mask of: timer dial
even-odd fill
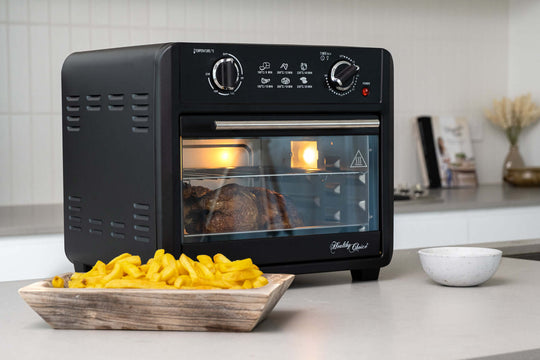
[[[333,65],[330,71],[329,78],[330,86],[336,90],[342,92],[348,91],[353,85],[355,81],[355,77],[359,70],[359,66],[356,65],[350,61],[346,60],[340,60]]]
[[[240,80],[240,68],[239,64],[235,58],[228,56],[220,59],[215,62],[212,69],[212,80],[214,84],[220,91],[229,92],[236,90],[239,84]]]

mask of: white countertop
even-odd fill
[[[504,258],[498,271],[492,279],[479,287],[467,288],[444,287],[434,283],[422,272],[416,252],[412,250],[396,251],[390,266],[382,269],[379,281],[352,284],[348,272],[300,275],[267,318],[250,333],[201,333],[167,332],[53,330],[27,306],[17,293],[18,289],[32,281],[0,282],[0,340],[0,357],[4,359],[95,359],[99,358],[130,359],[137,358],[156,359],[160,358],[223,359],[416,359],[460,359],[505,354],[504,359],[519,359],[540,358],[540,305],[540,261],[521,260]]]

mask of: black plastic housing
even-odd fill
[[[64,208],[65,252],[77,271],[85,270],[99,259],[106,261],[122,252],[138,253],[144,259],[151,257],[156,249],[163,248],[176,255],[185,252],[189,255],[223,253],[232,258],[251,257],[264,271],[296,273],[351,270],[355,280],[377,279],[380,267],[390,263],[393,245],[393,65],[391,54],[384,49],[348,47],[188,43],[161,44],[75,53],[67,58],[62,69]],[[318,135],[329,134],[377,134],[379,138],[379,231],[196,243],[183,243],[181,180],[181,137],[198,137]],[[358,119],[374,117],[380,120],[379,129],[349,130],[316,130],[217,132],[208,119],[226,119],[245,120],[272,119],[277,120]],[[340,59],[350,59],[361,67],[354,87],[346,93],[339,93],[327,85],[330,66]],[[234,91],[224,92],[212,84],[211,69],[218,59],[232,55],[240,65],[239,85]],[[261,77],[278,78],[278,65],[286,62],[291,66],[291,76],[306,76],[309,80],[309,88],[261,87]],[[329,248],[332,241],[373,244],[364,252],[331,254]],[[261,70],[265,62],[276,65],[272,70]],[[361,88],[369,88],[369,96],[363,96]]]

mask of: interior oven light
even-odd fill
[[[231,153],[231,149],[223,148],[225,149],[220,149],[218,158],[223,168],[224,167],[230,168],[234,166],[230,166],[236,163],[235,162],[233,158],[233,154]]]
[[[316,141],[291,141],[291,168],[298,168],[310,170],[314,170],[318,169],[318,163],[319,155]]]
[[[207,169],[224,168],[233,168],[243,166],[249,166],[251,163],[252,151],[248,145],[234,140],[227,140],[213,141],[200,139],[202,140],[184,140],[183,149],[183,168],[203,168]]]

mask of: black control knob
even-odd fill
[[[237,60],[232,57],[223,57],[215,62],[212,71],[212,78],[213,82],[218,89],[219,90],[229,92],[234,91],[238,87],[240,79],[240,68]]]
[[[333,65],[331,69],[329,74],[330,84],[335,90],[339,91],[344,92],[348,90],[352,87],[354,83],[354,79],[359,70],[359,66],[358,66],[347,60],[340,60]]]

